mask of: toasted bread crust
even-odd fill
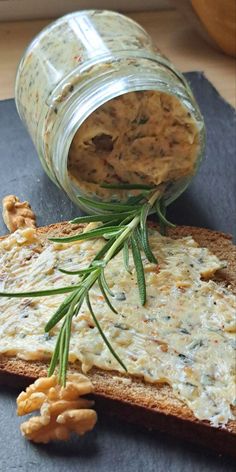
[[[129,421],[138,423],[150,429],[157,429],[178,435],[184,438],[204,445],[217,450],[218,452],[236,455],[236,421],[231,421],[223,428],[213,428],[208,421],[199,421],[182,401],[175,397],[171,388],[166,384],[154,384],[146,383],[142,380],[134,377],[130,378],[113,371],[107,371],[94,368],[87,374],[94,384],[97,403],[110,413],[118,415]],[[169,230],[169,235],[176,238],[192,235],[195,240],[202,246],[207,247],[220,258],[227,261],[227,268],[218,272],[216,279],[230,287],[232,291],[236,293],[236,275],[235,271],[236,259],[236,248],[233,244],[230,236],[219,232],[215,232],[205,229],[184,226]],[[30,362],[15,358],[0,356],[0,382],[17,387],[27,385],[33,380],[40,376],[45,375],[47,368],[46,364],[42,362]],[[65,222],[40,228],[36,231],[41,235],[70,234],[79,230],[82,226],[69,224]],[[80,370],[80,364],[76,363],[71,366],[71,370]]]

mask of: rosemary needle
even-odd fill
[[[131,249],[141,305],[146,304],[146,288],[145,275],[142,258],[142,252],[151,263],[158,263],[151,249],[149,242],[147,224],[147,218],[150,213],[156,212],[162,225],[174,226],[165,217],[163,204],[160,199],[160,191],[149,186],[138,184],[130,184],[112,185],[104,184],[102,187],[132,190],[139,189],[140,195],[129,197],[127,203],[107,203],[94,201],[87,198],[79,198],[79,200],[96,214],[89,216],[82,216],[71,221],[72,224],[99,222],[99,227],[71,236],[60,238],[49,238],[50,241],[65,244],[76,241],[81,241],[91,239],[104,238],[105,243],[88,266],[71,272],[65,268],[58,269],[63,273],[78,275],[78,283],[74,285],[30,292],[0,292],[1,297],[36,297],[51,296],[64,293],[69,293],[45,326],[45,332],[49,331],[63,319],[49,367],[48,375],[52,375],[59,364],[59,382],[65,386],[68,366],[70,340],[72,319],[79,313],[81,306],[85,302],[97,329],[110,352],[123,369],[127,371],[125,364],[114,350],[101,325],[96,316],[90,300],[90,291],[94,284],[97,283],[106,304],[113,312],[118,313],[111,301],[113,294],[107,283],[104,270],[112,258],[123,249],[124,266],[129,273],[129,249]]]

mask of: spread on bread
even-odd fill
[[[118,314],[114,314],[107,306],[96,285],[91,291],[91,301],[104,332],[127,367],[129,374],[142,377],[147,382],[164,382],[171,386],[175,395],[182,399],[200,420],[209,420],[213,426],[223,425],[233,418],[232,406],[235,402],[234,370],[235,366],[235,326],[236,298],[230,290],[210,279],[224,263],[206,249],[201,247],[190,237],[175,240],[161,235],[154,229],[150,229],[150,243],[159,265],[150,263],[143,257],[147,288],[147,302],[144,308],[140,306],[134,268],[130,263],[132,273],[128,274],[123,266],[120,253],[111,260],[106,270],[107,281],[115,296],[113,302]],[[78,276],[61,274],[59,268],[74,270],[85,267],[104,243],[103,239],[63,244],[51,242],[31,228],[24,230],[19,230],[0,242],[1,266],[0,289],[6,291],[33,290],[77,283]],[[53,351],[58,330],[58,325],[47,335],[44,331],[44,326],[66,295],[57,295],[35,299],[12,299],[0,298],[0,353],[28,360],[49,359]],[[85,305],[73,320],[70,347],[70,363],[80,359],[85,374],[92,366],[107,370],[123,371],[101,339]]]
[[[79,186],[85,192],[108,198],[115,193],[100,187],[102,181],[109,184],[120,183],[144,183],[157,187],[165,183],[168,188],[176,182],[193,175],[199,153],[199,129],[197,123],[186,108],[175,96],[157,91],[141,91],[124,94],[107,102],[92,113],[76,132],[69,151],[68,164],[69,175]],[[127,194],[116,191],[117,198],[127,198]]]
[[[40,410],[40,415],[36,416],[31,416],[28,420],[21,424],[20,428],[23,436],[32,441],[38,443],[47,443],[52,440],[69,440],[70,434],[74,432],[80,436],[91,430],[95,426],[97,419],[96,412],[91,408],[95,402],[83,398],[83,395],[93,392],[93,387],[89,379],[83,375],[76,373],[72,373],[68,375],[68,380],[65,387],[59,385],[56,376],[44,377],[37,380],[18,396],[17,401],[17,415],[22,416]]]

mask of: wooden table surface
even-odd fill
[[[163,53],[182,71],[189,71],[198,70],[203,71],[208,78],[228,102],[235,106],[236,102],[236,89],[235,60],[214,49],[205,42],[180,13],[174,10],[167,11],[147,12],[134,13],[129,15],[143,26],[150,34]],[[0,99],[10,98],[14,96],[14,82],[17,65],[22,54],[26,46],[39,31],[52,20],[38,20],[36,21],[25,21],[0,23]]]

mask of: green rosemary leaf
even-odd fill
[[[102,338],[113,356],[127,373],[127,369],[125,365],[117,354],[112,347],[105,334],[101,327],[95,314],[92,307],[89,296],[88,294],[86,298],[87,305],[92,317],[95,324]]]
[[[116,229],[117,227],[116,231],[112,231],[105,234],[103,235],[104,239],[117,238],[123,231],[123,227],[121,227],[117,226]]]
[[[63,370],[62,372],[63,366],[63,355],[65,347],[66,329],[65,331],[66,324],[66,320],[65,320],[61,329],[61,336],[59,348],[59,374],[58,372],[59,381],[62,385],[62,378]]]
[[[129,244],[127,240],[124,242],[123,251],[123,259],[125,268],[128,273],[132,273],[131,272],[129,265]]]
[[[145,254],[149,262],[154,263],[152,264],[157,264],[158,262],[158,261],[152,251],[150,245],[148,235],[148,230],[149,229],[145,228],[142,234],[142,238],[143,248]]]
[[[63,238],[49,238],[49,240],[53,242],[66,243],[85,240],[94,239],[103,237],[108,233],[117,231],[117,226],[109,226],[103,227],[104,226],[97,228],[90,231],[82,232],[81,232],[76,235]]]
[[[134,215],[132,214],[125,217],[125,218],[121,220],[119,226],[123,226],[127,224],[133,219]],[[121,214],[124,215],[124,214],[125,213]]]
[[[74,311],[74,316],[76,317],[78,314],[84,301],[85,295],[85,291],[84,293],[81,297],[81,298],[77,304]]]
[[[98,279],[98,283],[102,294],[104,297],[105,301],[110,309],[116,314],[118,314],[117,310],[114,308],[109,299],[103,286],[102,281],[100,276]]]
[[[91,267],[86,268],[73,271],[68,270],[60,268],[58,268],[59,271],[64,274],[71,275],[82,275],[90,273],[93,269],[92,265]]]
[[[142,192],[142,193],[136,196],[130,196],[127,201],[127,204],[132,205],[135,207],[137,204],[143,202],[141,201],[145,201],[148,194],[148,192]]]
[[[99,260],[104,256],[113,245],[115,243],[116,239],[117,238],[111,238],[113,239],[109,239],[108,241],[101,249],[94,258],[92,262],[91,263],[93,266],[94,262],[94,261]],[[113,253],[111,259],[115,257],[119,252],[122,245],[122,242]]]
[[[142,305],[145,305],[146,301],[146,284],[144,271],[140,250],[136,238],[133,233],[131,240],[131,245],[133,257],[134,264],[136,271],[137,282],[139,291],[140,299]]]
[[[104,223],[103,227],[106,227],[112,225],[117,226],[117,228],[123,226],[127,221],[131,221],[136,213],[136,211],[134,212],[123,212],[119,214],[121,216],[118,218],[109,220],[109,222],[105,223]],[[109,216],[111,217],[110,218],[114,216],[114,214],[113,214]]]
[[[109,214],[102,214],[98,215],[92,215],[79,217],[74,219],[75,220],[70,221],[71,224],[90,223],[91,222],[106,222],[110,223],[111,221],[111,215]],[[133,214],[135,210],[126,212],[118,213],[112,213],[112,218],[114,221],[119,220],[125,216],[131,215]]]
[[[151,249],[148,236],[148,230],[149,229],[145,228],[142,234],[142,243],[144,252],[147,258],[150,263],[157,264],[158,262],[156,258]]]
[[[158,216],[157,210],[156,213],[156,214],[158,218],[159,226],[160,230],[160,234],[164,236],[166,235],[166,226],[164,222],[159,219],[159,214]],[[166,207],[163,201],[161,199],[160,202],[160,207],[162,215],[166,216]],[[156,205],[155,204],[155,209],[156,209]]]
[[[66,287],[62,287],[54,289],[41,290],[37,291],[21,292],[0,292],[0,297],[15,298],[32,298],[48,296],[61,294],[65,293],[72,292],[76,289],[79,288],[79,285],[73,285]]]
[[[108,240],[103,246],[97,253],[92,262],[90,263],[92,264],[95,262],[93,261],[99,260],[103,257],[112,246],[115,240],[115,238]]]
[[[135,236],[136,239],[139,247],[139,249],[142,249],[143,250],[142,238],[141,235],[140,229],[141,228],[137,227],[134,232]]]
[[[120,190],[125,189],[136,190],[134,189],[147,190],[151,190],[155,188],[156,187],[148,185],[140,184],[127,184],[125,183],[109,184],[104,183],[100,186],[103,188],[112,189],[116,189]]]
[[[112,256],[111,256],[110,260],[114,258],[120,251],[123,245],[123,242],[120,242],[120,243],[114,251]]]
[[[76,295],[78,296],[79,290],[74,290],[61,304],[51,318],[50,318],[45,327],[45,332],[49,332],[66,314],[68,312],[70,305],[73,301]],[[81,286],[78,287],[81,288]]]
[[[62,329],[61,329],[57,337],[56,345],[54,349],[53,355],[52,355],[48,371],[48,376],[54,375],[53,374],[54,372],[59,359],[60,343],[61,343]]]
[[[62,303],[54,314],[47,323],[45,327],[45,331],[48,332],[66,315],[72,304],[74,304],[78,303],[77,308],[80,308],[83,302],[85,291],[90,289],[96,279],[96,275],[95,273],[94,282],[92,279],[92,283],[88,284],[87,288],[84,284],[86,279],[82,279],[80,285],[77,286],[77,289],[72,292]],[[89,273],[91,274],[84,274],[84,277],[87,277],[92,274],[92,272]],[[96,269],[96,266],[93,271],[93,273],[94,273]],[[80,309],[77,309],[77,314],[79,310]]]
[[[140,221],[141,237],[143,249],[147,258],[149,262],[157,264],[157,260],[152,251],[150,247],[148,235],[147,218],[150,208],[150,204],[148,203],[142,206],[140,217]]]
[[[109,226],[118,226],[118,225],[120,221],[120,218],[119,220],[115,219],[111,219],[112,214],[111,216],[110,214],[110,220],[102,225],[103,229],[105,226],[105,228]]]
[[[66,375],[68,364],[69,352],[71,329],[72,320],[73,312],[72,315],[68,316],[66,320],[65,329],[65,337],[63,353],[62,360],[62,375],[61,379],[62,381],[62,385],[65,386],[66,384]]]
[[[143,205],[140,214],[140,224],[141,232],[143,231],[146,225],[147,217],[149,213],[150,208],[150,204],[148,203],[147,203]]]
[[[108,294],[112,297],[114,297],[114,294],[110,288],[106,280],[105,276],[104,269],[102,269],[100,277],[101,277],[101,282],[104,288]]]
[[[135,209],[132,205],[116,203],[117,202],[112,203],[110,202],[96,202],[92,200],[83,197],[79,197],[79,201],[83,204],[87,205],[89,208],[94,209],[111,212],[113,211],[122,212],[132,211]]]
[[[110,215],[104,215],[100,214],[102,215],[92,215],[80,216],[68,222],[71,224],[82,224],[86,223],[97,222],[110,221]]]
[[[69,308],[69,302],[68,305],[65,305],[64,308],[61,304],[58,309],[51,318],[45,326],[45,332],[49,332],[66,314]]]
[[[172,227],[176,227],[176,225],[167,220],[163,213],[163,210],[162,210],[160,205],[160,201],[157,201],[155,207],[156,205],[156,211],[160,221],[166,225],[167,226]]]
[[[103,260],[93,260],[91,264],[92,267],[95,268],[102,267],[100,268],[105,268],[106,266],[106,262]]]

